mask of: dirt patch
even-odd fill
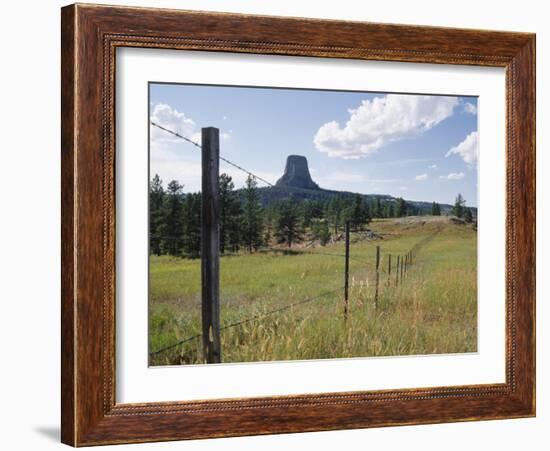
[[[458,224],[463,225],[467,223],[464,220],[455,216],[407,216],[409,217],[397,218],[393,221],[396,225],[411,226],[423,226],[427,224]]]

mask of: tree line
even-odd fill
[[[253,252],[276,243],[290,247],[306,238],[318,240],[322,246],[341,234],[347,221],[354,230],[363,230],[373,218],[401,217],[420,213],[402,198],[391,201],[382,201],[377,197],[369,202],[360,194],[352,196],[333,196],[325,200],[306,200],[299,202],[291,197],[262,206],[256,180],[249,175],[243,188],[237,191],[231,177],[224,173],[220,175],[220,253]],[[155,175],[149,185],[149,233],[150,253],[156,255],[167,255],[195,258],[200,256],[201,236],[201,192],[184,193],[182,185],[173,179],[165,188],[159,176]],[[433,203],[432,214],[441,215],[440,205]]]

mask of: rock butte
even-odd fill
[[[303,156],[297,155],[290,155],[287,157],[285,169],[283,176],[276,182],[276,186],[281,187],[289,187],[307,189],[319,189],[319,187],[312,179],[309,171],[307,159]]]

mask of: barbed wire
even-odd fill
[[[270,247],[268,248],[264,248],[259,250],[259,252],[276,252],[288,254],[293,255],[312,255],[329,256],[334,257],[345,258],[347,254],[341,253],[330,253],[326,252],[310,251],[299,249],[292,249],[276,248]],[[349,259],[368,265],[371,265],[367,261],[352,255],[349,255]]]
[[[202,146],[196,142],[189,138],[185,137],[174,131],[166,128],[152,121],[150,121],[151,125],[152,125],[160,129],[189,143],[195,146],[200,149],[202,149]]]
[[[251,322],[256,321],[288,309],[311,302],[318,300],[324,297],[342,290],[344,287],[340,287],[327,291],[315,296],[304,299],[266,312],[251,316],[251,317],[228,324],[224,326],[220,327],[220,331],[239,326]],[[189,337],[150,353],[151,356],[157,355],[181,345],[185,343],[202,337],[202,334],[198,334],[193,336]]]
[[[343,287],[339,287],[311,297],[262,313],[220,327],[220,331],[239,326],[251,322],[259,320],[282,311],[287,310],[300,305],[318,300],[343,289]],[[286,249],[269,247],[259,251],[264,252],[281,252],[289,254],[299,255],[306,254],[345,258],[345,254]],[[239,165],[220,155],[219,159],[228,164],[271,187],[276,187],[276,185]],[[203,334],[196,334],[152,352],[148,355],[153,356],[160,354],[194,340],[201,338]],[[150,120],[151,125],[191,144],[197,148],[202,149],[201,145],[193,140]],[[442,230],[438,229],[436,233],[421,240],[414,245],[411,251],[416,251],[432,239]],[[349,259],[371,266],[369,262],[355,256],[349,255]],[[153,238],[164,239],[181,239],[177,237],[166,236],[162,237],[156,236]],[[317,207],[313,210],[323,211]],[[287,187],[277,187],[284,190]]]
[[[158,350],[149,353],[150,356],[154,356],[179,346],[185,343],[202,337],[202,334],[199,334],[195,335],[179,341],[176,343],[167,346]]]
[[[312,302],[339,291],[343,289],[340,285],[339,287],[322,293],[318,295],[311,297],[262,313],[220,327],[220,331],[235,327],[254,321],[262,319],[266,317],[289,309],[293,307]],[[186,338],[177,342],[155,351],[152,352],[148,355],[154,356],[162,353],[186,343],[187,342],[201,338],[203,334],[198,334]],[[434,233],[427,236],[415,243],[410,250],[411,251],[416,252],[435,238],[441,231],[441,227],[438,227]],[[346,255],[344,254],[308,252],[306,251],[293,251],[299,254],[323,255],[336,256],[341,257]],[[282,251],[278,248],[269,248],[265,251]],[[366,264],[371,264],[363,260],[356,260]]]
[[[272,252],[275,253],[282,253],[288,255],[315,255],[333,257],[345,258],[346,255],[344,253],[322,252],[309,250],[286,248],[264,247],[258,249],[257,252],[262,253]],[[182,237],[161,235],[161,236],[150,234],[150,238],[153,238],[159,240],[166,240],[179,241],[185,239]],[[371,263],[359,257],[353,255],[349,255],[349,259],[358,262],[362,263],[366,265],[370,265]],[[227,255],[231,254],[229,251]]]
[[[224,157],[220,155],[219,159],[241,171],[254,178],[261,181],[271,187],[275,187],[275,184],[272,183],[237,164]],[[164,127],[150,120],[151,125],[152,125],[189,143],[202,150],[202,146],[198,143],[189,138],[182,135],[174,131]]]

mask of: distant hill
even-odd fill
[[[265,207],[274,202],[281,201],[290,198],[300,201],[311,200],[322,201],[326,201],[333,197],[349,198],[356,195],[357,193],[346,191],[329,190],[321,188],[312,179],[309,171],[307,159],[303,156],[295,155],[289,155],[286,162],[284,174],[277,182],[275,186],[258,188],[262,205]],[[416,212],[416,214],[431,214],[432,202],[424,201],[414,201],[405,199],[406,201]],[[379,198],[382,203],[396,202],[396,198],[386,194],[360,194],[368,202],[373,201]],[[442,214],[450,213],[452,205],[446,204],[440,204]],[[237,191],[242,193],[242,189]],[[476,209],[473,209],[475,214]]]
[[[326,201],[333,197],[349,198],[359,194],[364,197],[367,202],[373,201],[379,198],[382,203],[396,202],[397,198],[386,194],[364,194],[345,191],[328,190],[320,188],[316,189],[307,189],[301,188],[273,186],[275,187],[259,187],[260,201],[264,207],[269,205],[274,202],[292,198],[300,202],[308,200]],[[417,214],[431,214],[432,202],[422,201],[414,201],[405,199],[408,204],[417,210]],[[440,204],[442,214],[450,213],[453,205],[445,204]],[[242,190],[237,191],[242,193]]]

